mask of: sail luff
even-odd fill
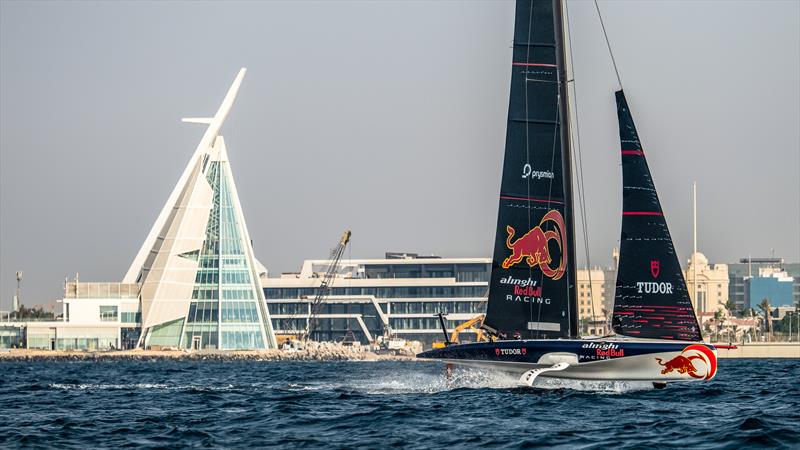
[[[572,182],[571,129],[568,82],[568,65],[569,61],[567,48],[568,40],[566,33],[569,25],[565,23],[566,16],[563,12],[563,8],[567,3],[560,0],[553,0],[556,53],[556,59],[558,68],[560,129],[562,153],[562,165],[565,205],[566,241],[574,244],[567,247],[567,309],[570,337],[577,337],[579,333],[578,324],[577,295],[575,286],[576,272],[575,268],[576,260],[573,199]]]

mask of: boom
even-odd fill
[[[303,337],[303,341],[307,341],[316,325],[317,317],[320,311],[323,301],[327,297],[336,274],[340,260],[345,248],[349,242],[351,235],[350,231],[346,230],[343,234],[337,246],[331,252],[329,265],[315,297],[311,304],[311,310],[306,324],[306,328]]]

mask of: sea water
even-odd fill
[[[174,447],[263,448],[474,448],[479,447],[528,448],[532,447],[595,448],[689,447],[704,448],[800,447],[800,360],[721,360],[716,378],[706,383],[675,383],[657,391],[648,383],[554,381],[540,378],[534,388],[518,387],[515,378],[487,371],[457,370],[448,378],[442,364],[427,362],[376,362],[128,361],[0,362],[0,448],[59,448]]]

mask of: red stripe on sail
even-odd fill
[[[529,67],[527,66],[540,67],[549,67],[553,68],[558,67],[554,64],[536,63],[534,63],[513,62],[511,66],[522,66]]]
[[[621,154],[624,155],[638,155],[643,156],[643,151],[641,150],[621,150]]]
[[[624,214],[622,215],[638,216],[663,216],[663,213],[659,212],[636,211],[626,211],[622,213]]]

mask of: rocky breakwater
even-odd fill
[[[251,361],[370,361],[393,360],[415,360],[414,355],[410,352],[398,352],[390,354],[380,354],[363,347],[355,347],[332,343],[310,343],[302,348],[287,349],[227,351],[212,350],[192,351],[175,349],[106,351],[56,351],[24,349],[14,349],[7,351],[0,351],[0,361],[95,360],[146,360],[169,359],[228,361],[246,360]]]

